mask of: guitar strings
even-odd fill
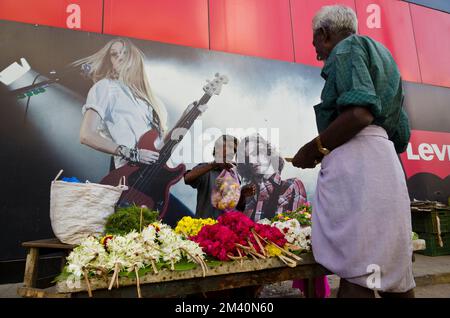
[[[144,171],[140,175],[138,179],[132,186],[132,188],[136,188],[137,184],[138,186],[144,185],[144,187],[148,186],[154,176],[163,168],[162,166],[166,164],[171,155],[170,148],[174,146],[181,140],[175,141],[171,140],[164,145],[160,153],[164,154],[158,159],[158,161],[144,168]],[[187,124],[189,124],[189,120],[192,120],[192,124],[200,113],[198,110],[198,106],[202,105],[207,103],[212,96],[212,94],[205,93],[194,108],[189,112],[187,116],[183,119],[181,127],[187,128],[189,127],[183,127]],[[121,201],[123,201],[130,198],[134,200],[134,198],[138,197],[139,193],[136,192],[133,196],[130,190],[123,198]],[[213,80],[214,84],[219,84],[219,82],[224,82],[221,76],[220,80],[218,79]],[[148,172],[149,176],[145,178],[141,176],[148,174]],[[168,154],[166,148],[169,148]],[[140,182],[139,179],[143,179]],[[160,164],[157,162],[160,161]]]
[[[140,175],[137,181],[135,181],[131,188],[146,187],[151,183],[153,178],[160,170],[172,154],[170,151],[170,148],[177,144],[180,140],[171,140],[165,144],[160,152],[162,155],[156,162],[144,168],[144,171]],[[212,97],[205,93],[198,103],[185,117],[182,122],[181,127],[188,128],[184,125],[189,124],[190,119],[194,122],[200,112],[198,110],[198,106],[205,104],[210,97]],[[130,190],[123,198],[121,201],[132,201],[138,197],[139,193],[132,193]],[[169,151],[166,151],[168,147]]]
[[[137,188],[141,186],[147,180],[144,180],[148,178],[149,178],[154,175],[155,169],[158,164],[158,161],[163,161],[162,158],[164,157],[164,153],[166,152],[167,147],[172,146],[173,140],[170,140],[169,142],[164,145],[161,151],[163,155],[154,163],[150,165],[146,165],[146,166],[140,174],[139,178],[130,186],[133,188]],[[137,194],[132,194],[130,190],[123,198],[123,200],[134,200],[137,196]],[[190,111],[186,117],[190,117],[191,113]],[[148,175],[148,176],[149,177],[145,178],[142,177],[145,176]],[[182,121],[183,125],[185,120]],[[146,184],[144,184],[145,188]]]
[[[200,100],[196,106],[196,107],[191,110],[185,117],[182,122],[181,127],[186,128],[186,124],[192,124],[188,122],[191,121],[193,123],[200,113],[198,110],[198,106],[205,104],[211,96],[205,94]],[[158,161],[166,163],[172,154],[170,151],[171,148],[177,144],[181,140],[171,140],[165,144],[161,152],[162,156],[158,160]],[[146,168],[153,167],[152,171],[149,173],[149,177],[145,180],[146,185],[148,185],[150,179],[157,173],[158,173],[160,168],[162,168],[161,165],[152,164]]]
[[[144,188],[148,186],[152,179],[159,171],[162,167],[164,161],[169,159],[171,155],[170,150],[167,154],[167,147],[169,149],[178,143],[179,141],[171,140],[166,143],[163,147],[161,151],[162,155],[156,162],[151,165],[147,165],[144,169],[137,181],[132,185],[132,188],[137,188],[143,186]],[[182,122],[182,128],[190,120],[195,120],[198,115],[194,113],[195,108],[186,115]],[[124,196],[123,200],[130,200],[132,201],[140,195],[137,193],[131,194],[133,193],[129,192]],[[202,104],[199,103],[197,106]],[[200,101],[202,101],[203,97],[202,98]],[[157,163],[160,161],[160,164]]]

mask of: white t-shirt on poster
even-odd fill
[[[104,137],[110,139],[119,145],[124,145],[130,148],[134,148],[142,135],[154,127],[153,122],[153,108],[143,100],[133,95],[129,87],[118,80],[106,79],[102,79],[94,84],[89,91],[86,102],[82,109],[83,116],[87,110],[91,109],[97,112],[102,119],[102,123],[98,129],[99,133]],[[114,159],[116,169],[127,162],[116,155]]]

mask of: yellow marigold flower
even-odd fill
[[[211,218],[205,219],[195,219],[191,217],[183,217],[178,223],[175,229],[175,232],[180,233],[187,236],[193,236],[198,234],[203,226],[205,225],[214,224],[218,222]]]
[[[279,248],[272,244],[267,244],[265,248],[270,256],[276,256],[281,255],[282,252],[281,251]]]

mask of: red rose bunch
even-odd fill
[[[196,236],[192,236],[190,239],[200,245],[205,253],[214,257],[220,260],[225,261],[229,260],[228,254],[235,255],[236,249],[236,244],[239,240],[236,234],[231,230],[225,226],[218,224],[212,225],[205,225]]]
[[[213,256],[221,260],[226,260],[233,259],[239,253],[239,257],[251,254],[258,257],[264,258],[267,254],[264,247],[269,243],[274,243],[279,247],[283,248],[287,242],[284,235],[278,228],[266,225],[256,223],[240,211],[230,211],[222,214],[218,219],[218,223],[213,225],[205,225],[196,236],[189,238],[198,243],[206,254]]]
[[[283,247],[287,242],[283,233],[277,228],[270,225],[265,225],[256,223],[241,212],[237,211],[232,211],[222,214],[218,219],[219,224],[226,226],[236,234],[239,239],[238,243],[245,246],[249,246],[248,239],[256,250],[260,253],[262,252],[252,232],[254,231],[261,237],[268,241],[270,241],[281,247]],[[261,245],[264,247],[266,243],[260,240]]]
[[[285,235],[277,228],[273,226],[265,224],[261,224],[257,223],[255,226],[255,231],[263,238],[268,241],[275,243],[277,246],[282,247],[287,243],[287,240],[285,239]]]
[[[251,229],[257,224],[244,214],[238,211],[231,211],[222,214],[218,219],[218,223],[225,226],[236,234],[239,240],[236,243],[243,245],[247,245],[247,239],[252,236]]]

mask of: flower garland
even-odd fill
[[[118,277],[121,270],[129,272],[135,271],[138,278],[137,271],[141,268],[145,267],[145,245],[141,244],[142,240],[140,234],[133,230],[133,231],[124,236],[117,235],[107,242],[107,249],[109,253],[109,258],[106,264],[106,268],[113,271],[113,275],[108,289],[111,290],[113,286],[114,282],[116,282],[116,286],[119,287],[119,282]]]
[[[159,222],[155,222],[145,227],[140,234],[134,230],[125,235],[107,235],[100,239],[89,237],[81,242],[70,254],[67,258],[68,263],[65,269],[67,275],[66,284],[70,286],[85,277],[89,295],[92,296],[88,275],[107,275],[112,271],[112,276],[108,289],[111,290],[114,284],[119,288],[119,273],[123,271],[127,273],[135,272],[138,294],[141,298],[139,278],[139,269],[150,267],[158,274],[156,263],[169,262],[171,270],[175,269],[174,264],[184,259],[198,264],[202,267],[203,276],[206,276],[207,266],[204,260],[206,255],[198,244],[185,238],[171,229],[168,225]]]
[[[159,261],[162,255],[162,251],[156,241],[157,233],[155,226],[148,226],[143,229],[141,233],[143,245],[145,246],[144,258],[145,264],[151,266],[155,274],[159,273],[156,265]]]
[[[177,233],[167,225],[160,222],[155,222],[150,225],[144,234],[148,239],[153,239],[153,244],[158,244],[158,248],[163,261],[170,262],[171,270],[174,270],[174,265],[183,258],[185,258],[189,261],[193,261],[201,266],[203,272],[203,276],[206,276],[207,266],[204,261],[205,255],[200,246],[193,242],[185,239],[182,235]]]
[[[102,264],[103,264],[107,261],[108,257],[103,245],[98,240],[93,237],[88,237],[82,241],[81,244],[73,249],[67,258],[68,266],[66,267],[66,271],[69,275],[66,282],[68,286],[72,286],[84,276],[88,289],[89,296],[92,296],[88,275],[92,272],[96,274],[99,269],[103,268]]]
[[[278,228],[284,235],[288,243],[292,246],[298,247],[298,249],[308,251],[311,249],[311,227],[309,226],[302,227],[297,219],[289,219],[285,221],[277,221],[271,224]]]

